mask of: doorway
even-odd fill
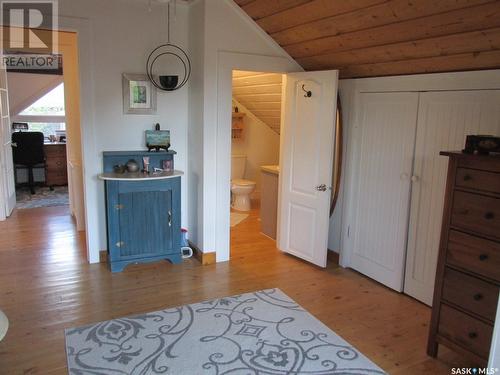
[[[232,74],[231,156],[231,206],[230,210],[231,256],[241,256],[247,243],[265,242],[275,249],[275,244],[277,229],[277,203],[279,199],[278,181],[279,177],[280,133],[282,92],[282,74],[276,73],[234,70]]]
[[[29,177],[28,171],[21,168],[15,168],[7,173],[7,178],[18,183],[18,209],[66,205],[68,214],[72,216],[78,231],[85,230],[81,145],[80,112],[78,50],[77,33],[58,31],[58,47],[59,65],[63,68],[56,71],[42,71],[38,72],[7,69],[7,86],[11,86],[12,90],[7,90],[10,101],[9,106],[11,119],[4,129],[8,130],[6,138],[10,141],[12,132],[40,132],[43,136],[43,146],[44,162],[33,171],[34,188],[26,190],[23,185]],[[8,52],[23,53],[22,49]],[[7,213],[11,213],[12,207]]]

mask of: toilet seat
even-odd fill
[[[256,182],[254,181],[243,179],[233,179],[231,182],[232,184],[242,186],[249,186],[256,185]]]

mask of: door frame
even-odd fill
[[[342,267],[351,267],[351,255],[354,250],[354,237],[356,221],[357,203],[357,196],[356,189],[359,173],[359,164],[360,114],[357,110],[360,105],[360,93],[367,93],[408,92],[437,91],[482,90],[500,89],[500,70],[485,70],[481,71],[450,73],[440,73],[356,79],[341,80],[339,85],[346,116],[344,120],[347,142],[345,176],[342,189],[344,195],[343,199],[341,227],[341,249],[339,262]]]
[[[79,114],[81,138],[80,142],[82,165],[79,166],[82,170],[83,195],[84,203],[85,234],[86,238],[87,258],[90,263],[99,263],[99,222],[95,218],[99,209],[96,189],[94,189],[94,183],[99,167],[99,158],[95,150],[94,115],[94,100],[93,96],[94,86],[94,79],[92,70],[93,52],[93,45],[91,36],[90,21],[86,18],[78,18],[63,16],[58,16],[59,23],[57,31],[73,32],[77,34],[79,72],[78,70],[79,84],[79,92],[80,112]]]
[[[214,222],[216,258],[216,262],[228,261],[230,257],[230,185],[231,163],[231,149],[232,75],[232,70],[242,70],[273,73],[298,72],[288,57],[279,57],[227,52],[218,52],[216,132],[215,169],[215,209],[211,210],[211,218],[205,216],[210,212],[204,211],[204,220],[209,220]]]

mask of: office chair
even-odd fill
[[[44,148],[44,135],[40,132],[14,132],[12,135],[13,157],[14,167],[17,173],[17,169],[28,169],[28,185],[32,194],[35,194],[33,171],[34,168],[46,168]]]

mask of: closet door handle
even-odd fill
[[[473,298],[475,301],[479,301],[483,299],[483,295],[480,293],[478,293],[474,295]]]
[[[463,176],[463,181],[467,181],[472,180],[472,177],[469,175],[467,174]]]
[[[171,227],[172,225],[172,214],[170,209],[168,212],[168,226]]]

